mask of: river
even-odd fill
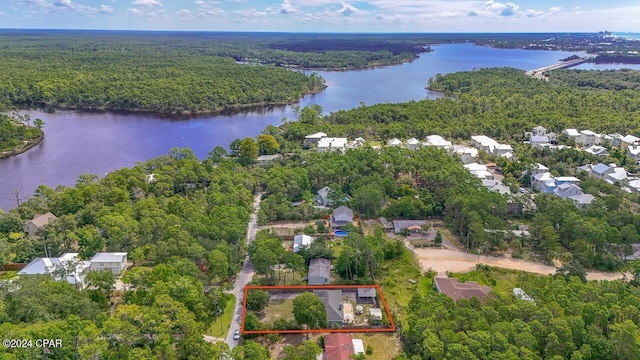
[[[41,144],[21,155],[0,159],[0,208],[7,210],[16,206],[16,192],[23,201],[31,196],[38,185],[43,184],[54,188],[59,185],[72,186],[80,174],[90,173],[104,176],[107,172],[124,167],[131,167],[137,162],[166,154],[172,147],[190,147],[199,158],[205,158],[210,150],[219,145],[226,147],[233,139],[256,136],[268,125],[279,125],[283,117],[294,119],[293,106],[277,106],[244,111],[233,114],[207,115],[183,118],[143,113],[67,111],[46,112],[35,110],[29,111],[32,119],[41,118],[45,123],[45,138]],[[300,106],[320,104],[326,112],[355,108],[362,103],[369,105],[385,102],[403,102],[441,96],[425,90],[427,80],[439,73],[443,74],[483,67],[501,67],[506,66],[529,70],[552,64],[575,53],[559,51],[533,51],[513,49],[498,49],[467,44],[446,44],[432,47],[433,52],[423,54],[414,61],[393,66],[372,69],[336,72],[318,71],[326,80],[328,88],[319,94],[309,95],[299,101]]]

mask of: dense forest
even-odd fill
[[[635,90],[640,90],[640,71],[636,71],[627,69],[594,71],[584,70],[572,70],[562,69],[553,71],[548,73],[549,80],[556,84],[566,84],[580,88],[595,89],[620,90],[628,89]]]

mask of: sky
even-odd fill
[[[0,0],[0,28],[67,29],[171,30],[228,31],[339,32],[595,32],[604,30],[627,32],[640,32],[640,0],[516,0],[512,1],[480,0],[380,0],[356,1],[310,0]]]

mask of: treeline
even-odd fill
[[[581,70],[573,70],[563,69],[547,73],[549,80],[555,83],[566,84],[577,87],[592,89],[621,90],[629,89],[634,90],[640,89],[640,71],[627,69],[615,70],[603,70],[599,71]]]
[[[414,296],[407,310],[407,319],[402,325],[403,353],[396,360],[416,360],[463,359],[470,360],[497,359],[558,360],[562,359],[587,360],[637,359],[640,355],[640,317],[638,311],[640,291],[637,287],[623,282],[591,282],[584,284],[574,277],[568,280],[561,276],[548,276],[544,277],[522,273],[519,283],[536,303],[495,295],[484,304],[474,300],[459,300],[455,303],[445,295],[437,293],[430,289],[424,294]],[[479,272],[488,273],[492,270],[486,269]]]

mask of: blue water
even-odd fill
[[[348,236],[349,232],[348,231],[340,230],[336,230],[335,232],[335,236],[340,238]]]
[[[191,147],[198,157],[203,158],[216,146],[227,146],[233,139],[256,136],[268,125],[279,125],[283,117],[294,119],[293,106],[280,106],[226,115],[207,115],[181,119],[152,114],[104,112],[60,111],[53,113],[30,111],[31,119],[41,118],[45,123],[45,139],[40,145],[21,155],[0,160],[0,207],[6,210],[16,206],[15,195],[16,190],[23,199],[31,196],[38,185],[45,184],[51,188],[59,185],[72,186],[81,174],[89,173],[101,176],[115,169],[132,166],[137,162],[166,154],[172,147]],[[318,72],[326,79],[328,88],[321,93],[307,96],[299,101],[301,106],[320,104],[326,112],[357,107],[362,102],[368,105],[385,102],[402,102],[440,97],[440,94],[425,90],[427,80],[435,75],[484,67],[501,67],[506,66],[529,70],[552,64],[575,53],[559,51],[538,51],[499,49],[475,46],[471,44],[447,44],[433,47],[434,52],[422,54],[416,61],[395,66],[365,70],[337,72]]]

